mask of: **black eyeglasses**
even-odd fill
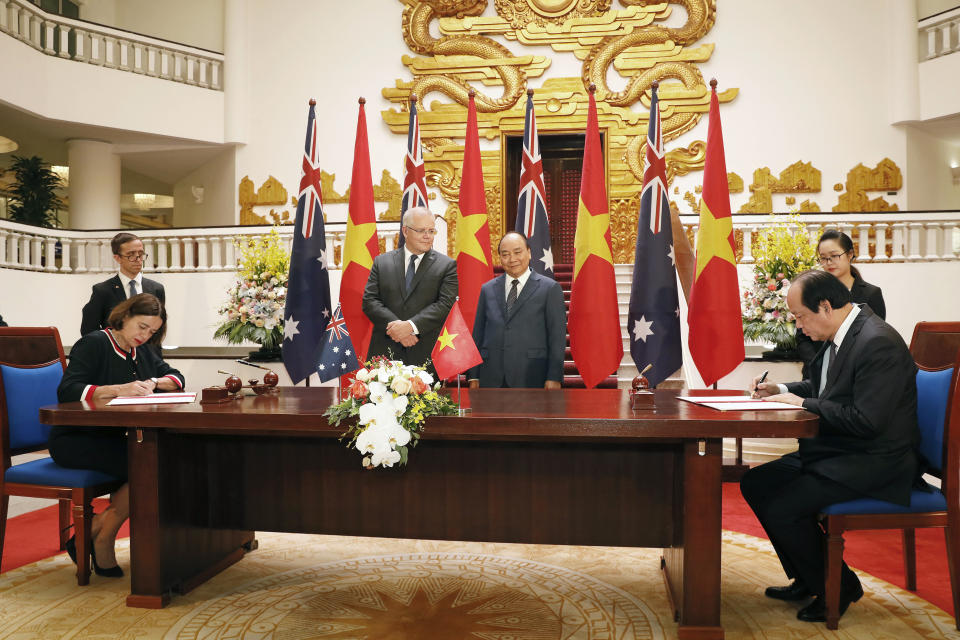
[[[846,250],[845,252],[827,255],[823,255],[819,256],[818,260],[819,264],[824,265],[829,264],[838,260],[842,256],[851,252]]]
[[[131,262],[135,262],[144,261],[148,257],[148,253],[141,252],[139,253],[131,253],[120,255],[120,257],[126,260]]]

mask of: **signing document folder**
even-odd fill
[[[131,405],[167,404],[184,403],[190,403],[195,401],[196,393],[191,392],[185,393],[156,393],[143,396],[120,396],[113,399],[106,406]]]
[[[802,410],[802,407],[796,406],[781,402],[753,399],[749,396],[743,395],[733,395],[731,396],[678,396],[679,399],[718,410],[725,411],[735,410],[739,411],[756,410]]]

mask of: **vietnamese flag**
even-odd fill
[[[697,245],[695,274],[688,307],[689,349],[695,364],[705,384],[711,385],[730,372],[743,361],[745,354],[738,280],[736,268],[735,248],[718,99],[716,91],[716,80],[711,80],[712,92]]]
[[[379,253],[365,113],[364,107],[365,99],[361,97],[359,101],[359,110],[346,232],[343,247],[343,267],[339,295],[341,309],[359,361],[364,363],[372,332],[372,323],[362,310],[362,296],[374,259]]]
[[[482,170],[475,101],[475,91],[470,90],[464,156],[456,229],[455,246],[459,287],[459,300],[468,328],[472,332],[481,285],[493,277],[490,236],[487,215],[486,200]]]
[[[616,371],[623,357],[623,348],[611,244],[610,221],[605,184],[604,167],[594,92],[596,88],[591,83],[579,203],[575,236],[575,263],[568,322],[572,356],[578,370],[587,387],[592,388]]]
[[[437,341],[431,353],[431,358],[439,380],[445,380],[457,375],[483,362],[462,314],[459,299],[453,305],[443,326]]]

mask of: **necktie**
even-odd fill
[[[828,348],[824,354],[821,370],[820,383],[818,394],[818,396],[822,394],[824,390],[828,376],[830,366],[833,364],[836,354],[836,345],[834,342],[830,341]]]
[[[129,296],[127,297],[132,297],[136,295],[137,295],[137,291],[136,282],[135,280],[130,280],[129,285]]]
[[[416,260],[418,256],[414,255],[411,255],[408,268],[407,269],[405,277],[405,281],[406,291],[409,293],[416,270]]]
[[[517,288],[519,283],[519,279],[513,279],[509,293],[506,300],[506,306],[508,314],[513,304],[517,301],[518,292]]]

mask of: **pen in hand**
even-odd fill
[[[759,385],[763,383],[766,379],[769,373],[769,370],[765,370],[757,382],[754,388],[754,392],[755,394],[759,392]]]

